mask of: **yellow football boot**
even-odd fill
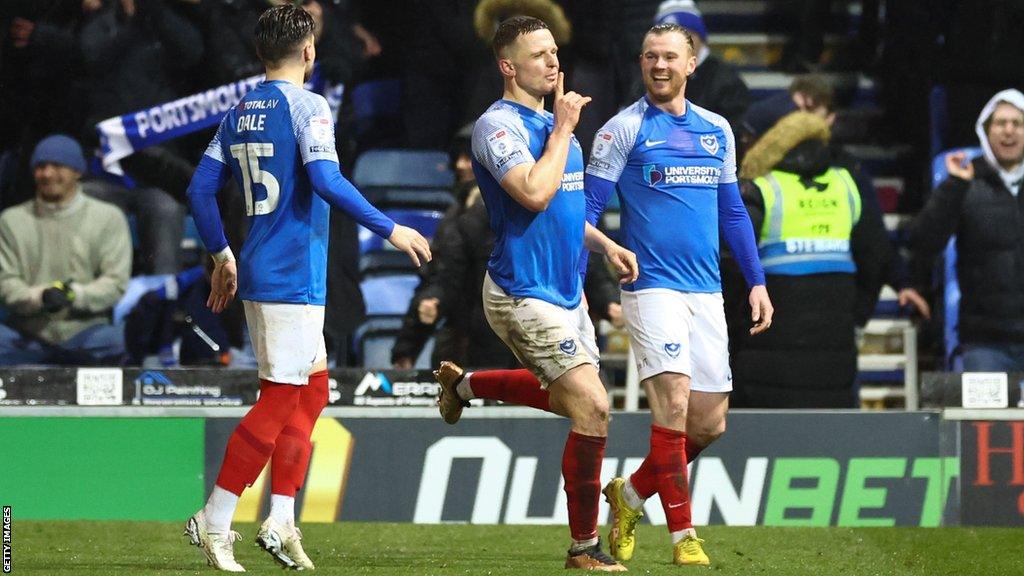
[[[635,529],[639,520],[643,515],[642,507],[639,511],[634,509],[627,504],[623,494],[626,480],[620,476],[611,480],[602,490],[611,508],[612,514],[612,521],[608,539],[610,554],[619,561],[627,561],[632,558],[635,547]]]
[[[673,552],[673,560],[675,565],[685,565],[706,566],[710,565],[710,559],[704,551],[702,547],[704,540],[692,535],[686,535],[684,539],[675,544]]]

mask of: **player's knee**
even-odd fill
[[[609,414],[610,408],[606,394],[602,390],[600,394],[590,394],[581,400],[578,405],[577,417],[591,426],[606,427],[609,420]]]
[[[669,397],[665,403],[665,408],[666,416],[672,421],[678,421],[685,422],[687,417],[688,401],[687,395],[683,394],[676,394]]]
[[[694,431],[688,431],[687,436],[700,446],[706,447],[715,441],[725,433],[726,429],[726,419],[722,418],[714,421],[700,423]]]

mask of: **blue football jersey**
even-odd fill
[[[673,116],[650,104],[645,96],[609,120],[596,135],[586,173],[616,183],[621,206],[621,233],[624,246],[637,255],[640,272],[638,280],[622,287],[628,291],[651,288],[666,288],[689,292],[721,292],[719,264],[718,185],[736,182],[735,149],[731,128],[724,118],[687,101],[685,114]]]
[[[239,257],[239,298],[253,301],[325,305],[326,296],[326,264],[330,205],[314,193],[304,165],[315,160],[338,162],[334,141],[334,123],[327,102],[323,97],[284,81],[261,82],[227,113],[205,154],[227,166],[243,191],[246,212],[250,219],[250,230]]]
[[[536,298],[566,308],[575,308],[581,300],[582,285],[578,270],[583,244],[585,221],[585,197],[583,191],[584,164],[579,143],[573,136],[560,187],[544,212],[534,212],[522,207],[499,184],[510,169],[524,163],[534,163],[541,157],[554,124],[554,116],[547,112],[538,112],[509,100],[498,100],[475,123],[472,140],[473,169],[489,215],[490,225],[496,236],[494,249],[488,263],[488,271],[493,281],[510,296]]]

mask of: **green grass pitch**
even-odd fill
[[[987,528],[828,528],[710,527],[699,530],[712,561],[711,568],[673,567],[665,527],[639,526],[637,554],[628,566],[632,574],[787,575],[889,576],[894,575],[1004,576],[1024,575],[1024,530]],[[305,548],[317,566],[316,574],[397,575],[564,575],[563,565],[568,529],[556,526],[496,526],[341,523],[303,525]],[[13,573],[85,576],[115,574],[215,574],[197,549],[186,544],[180,523],[149,522],[15,521],[12,527]],[[247,524],[234,526],[244,537],[236,546],[236,557],[250,574],[279,574],[282,569],[252,543],[258,526]]]

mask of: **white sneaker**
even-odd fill
[[[297,570],[314,570],[314,565],[305,552],[301,544],[302,534],[297,526],[285,526],[279,523],[269,516],[261,526],[256,538],[256,544],[267,552],[279,563],[284,567]]]
[[[189,537],[191,545],[201,547],[207,559],[208,564],[219,570],[231,572],[245,572],[244,568],[236,562],[233,553],[233,543],[240,538],[240,534],[230,530],[226,533],[209,533],[204,511],[201,509],[188,520],[185,527],[184,535]]]

